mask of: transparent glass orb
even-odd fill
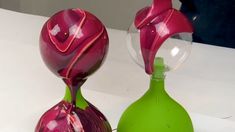
[[[169,38],[165,40],[165,41],[161,46],[157,52],[155,56],[155,58],[158,57],[162,57],[166,66],[166,71],[173,70],[177,69],[186,59],[189,55],[191,51],[192,43],[192,33],[177,33],[179,34],[175,34]],[[137,64],[143,68],[144,68],[144,62],[141,51],[140,44],[140,31],[136,29],[136,28],[133,23],[129,29],[128,28],[127,40],[127,44],[128,50],[131,56]]]

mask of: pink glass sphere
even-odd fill
[[[52,72],[58,76],[63,78],[72,80],[85,78],[90,75],[100,67],[106,55],[108,47],[108,37],[107,32],[103,24],[93,15],[88,12],[78,9],[70,9],[61,11],[52,16],[44,25],[41,32],[40,41],[40,49],[42,57],[45,63]]]
[[[80,90],[81,87],[86,80],[88,76],[95,72],[101,65],[105,59],[107,53],[109,41],[108,35],[106,29],[99,19],[90,13],[80,9],[67,9],[59,12],[52,16],[43,26],[40,37],[40,49],[43,60],[49,69],[55,74],[63,79],[69,89],[69,95],[65,94],[72,100],[63,100],[59,103],[43,114],[38,123],[35,132],[110,132],[112,131],[109,123],[103,114],[96,108],[82,97]],[[80,100],[83,99],[82,106],[78,105]]]

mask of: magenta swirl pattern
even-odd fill
[[[64,101],[61,101],[56,105],[49,110],[43,115],[38,123],[38,124],[35,131],[38,132],[111,132],[111,129],[108,123],[106,118],[103,115],[103,114],[98,111],[93,105],[89,104],[91,106],[87,107],[84,111],[78,108],[74,108],[72,104]]]
[[[79,89],[89,76],[97,70],[102,64],[105,59],[108,50],[109,40],[107,32],[104,25],[102,24],[100,20],[90,13],[80,9],[67,9],[59,12],[52,16],[43,26],[40,37],[40,50],[43,60],[47,66],[54,74],[63,79],[63,80],[69,88],[71,95],[71,102],[63,100],[45,113],[43,115],[40,119],[35,130],[37,132],[75,132],[112,132],[111,128],[106,118],[98,109],[88,102],[85,101],[87,105],[84,109],[77,106],[77,97]]]
[[[96,70],[102,63],[106,55],[108,47],[108,37],[106,29],[103,25],[96,17],[89,13],[79,9],[73,9],[69,10],[61,11],[50,18],[43,27],[41,34],[40,41],[40,46],[42,57],[46,64],[52,72],[61,77],[65,79],[75,80],[73,79],[77,78],[83,79],[85,78]]]
[[[140,38],[141,50],[143,57],[145,65],[145,69],[146,73],[151,74],[153,73],[153,65],[155,56],[158,50],[164,42],[166,39],[175,34],[185,32],[190,33],[194,32],[191,24],[185,16],[180,12],[172,8],[172,1],[170,0],[154,0],[152,6],[148,7],[146,7],[137,12],[134,23],[137,29],[140,30]]]

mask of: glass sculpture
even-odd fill
[[[86,80],[88,76],[95,72],[102,64],[107,54],[109,38],[105,26],[95,16],[88,12],[80,9],[67,9],[59,12],[52,16],[44,25],[41,31],[40,40],[40,49],[41,55],[45,63],[50,70],[59,77],[63,79],[67,86],[64,99],[49,110],[40,118],[35,130],[37,132],[110,132],[112,131],[109,123],[103,114],[94,106],[85,99],[83,97],[81,91],[81,87]]]
[[[145,68],[146,73],[151,76],[149,90],[138,100],[131,105],[127,109],[123,114],[119,122],[117,130],[119,132],[194,132],[192,122],[188,114],[184,108],[169,96],[165,90],[164,86],[165,72],[172,70],[174,70],[182,64],[189,54],[191,49],[193,28],[190,23],[182,13],[172,8],[172,4],[171,0],[154,0],[152,6],[141,9],[136,15],[134,22],[128,30],[127,43],[130,54],[137,64]]]

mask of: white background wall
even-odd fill
[[[102,22],[108,27],[119,29],[127,29],[132,22],[133,18],[135,15],[136,11],[137,11],[143,7],[150,4],[153,0],[0,0],[0,7],[3,8],[26,13],[41,15],[46,16],[50,16],[56,12],[63,9],[69,8],[73,8],[78,7],[86,10],[89,11],[94,14],[101,19]],[[177,0],[173,0],[175,8],[179,8],[181,3]]]

